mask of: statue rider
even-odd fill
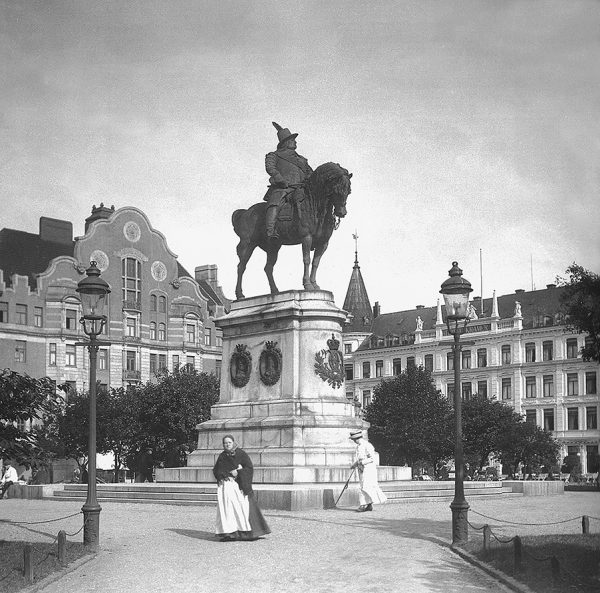
[[[312,172],[307,160],[296,152],[296,138],[298,134],[292,134],[289,129],[283,128],[276,123],[272,122],[277,131],[278,143],[276,151],[268,153],[265,158],[265,164],[266,170],[270,177],[270,186],[263,199],[268,202],[266,217],[267,236],[271,239],[275,240],[279,239],[275,226],[279,210],[286,196],[293,195],[294,199],[302,201],[304,190],[301,185]]]

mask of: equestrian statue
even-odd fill
[[[236,299],[243,299],[242,280],[248,261],[257,246],[267,253],[265,270],[272,295],[279,293],[273,277],[273,269],[282,245],[302,245],[304,269],[303,285],[306,290],[319,290],[316,275],[321,257],[327,248],[330,237],[346,213],[346,201],[351,189],[350,181],[352,174],[338,164],[330,162],[322,164],[313,171],[305,158],[296,152],[296,135],[273,122],[277,131],[278,143],[276,151],[267,154],[265,160],[266,169],[270,177],[270,185],[262,203],[253,204],[250,208],[236,210],[232,216],[233,227],[240,240],[237,246],[238,264],[237,270]],[[311,267],[311,250],[314,252]]]

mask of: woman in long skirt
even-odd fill
[[[238,447],[232,435],[224,435],[223,440],[223,446],[224,450],[219,456],[212,471],[218,483],[217,494],[218,503],[217,508],[216,533],[223,541],[246,540],[254,540],[271,532],[259,508],[252,488],[253,466],[249,457],[242,449]]]
[[[362,430],[356,430],[351,432],[350,437],[356,445],[355,460],[351,468],[358,468],[360,481],[359,504],[358,512],[373,511],[373,504],[381,504],[386,502],[387,498],[378,485],[377,472],[377,468],[375,458],[376,453],[373,445],[364,439]]]

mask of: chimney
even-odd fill
[[[87,232],[90,225],[95,221],[101,219],[107,219],[114,213],[115,209],[114,205],[111,206],[111,208],[105,207],[102,201],[98,207],[93,204],[91,215],[85,219],[85,232]]]
[[[68,244],[72,243],[73,239],[73,230],[71,222],[62,220],[45,217],[40,217],[39,224],[39,235],[41,240],[55,243]]]
[[[379,302],[375,302],[374,306],[373,307],[373,317],[374,319],[378,317],[380,314],[380,307]]]
[[[524,293],[526,291],[523,289],[516,289],[515,292],[515,294],[519,295]]]
[[[556,288],[556,284],[552,283],[546,285],[547,289],[552,289]]]
[[[419,310],[421,310],[425,308],[425,306],[423,305],[416,305],[416,309]]]
[[[217,277],[218,273],[217,264],[206,264],[208,265],[197,266],[195,269],[195,278],[198,282],[203,281],[207,282],[215,291],[218,285],[218,279]]]

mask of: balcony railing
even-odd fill
[[[123,380],[128,381],[141,381],[141,371],[137,370],[123,370]]]
[[[129,299],[123,300],[123,305],[122,306],[123,310],[127,310],[140,311],[142,310],[141,300]]]

